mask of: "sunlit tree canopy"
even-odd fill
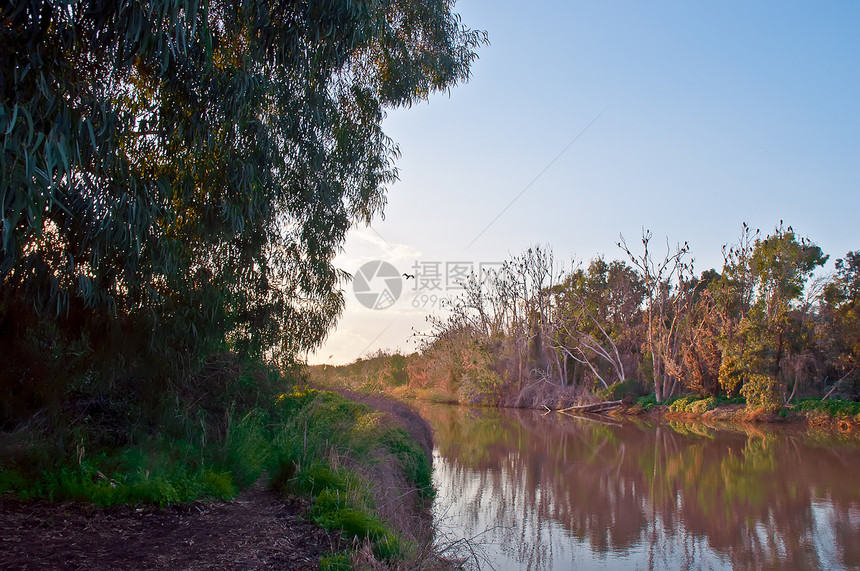
[[[407,106],[465,80],[485,35],[462,26],[450,0],[329,1],[289,2],[243,0],[5,1],[0,9],[0,162],[2,314],[4,334],[26,322],[21,313],[55,322],[59,336],[86,337],[94,347],[102,336],[145,351],[159,348],[178,360],[225,336],[238,349],[287,357],[314,346],[323,338],[343,306],[340,274],[331,264],[351,224],[382,214],[386,189],[396,178],[397,145],[380,128],[386,109]]]

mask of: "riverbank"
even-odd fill
[[[602,413],[617,417],[645,417],[655,420],[708,421],[734,423],[760,423],[789,424],[825,430],[860,433],[860,402],[836,398],[825,400],[814,398],[804,399],[773,413],[749,408],[740,396],[732,399],[690,395],[670,399],[658,404],[653,394],[638,398],[613,394],[607,399],[602,400],[596,395],[571,387],[561,387],[544,383],[543,385],[527,387],[518,393],[496,398],[481,399],[476,402],[459,402],[456,396],[439,391],[415,390],[402,386],[385,392],[389,397],[407,402],[411,400],[453,405],[558,411],[578,407],[603,409]],[[601,406],[608,401],[613,406]]]
[[[843,399],[803,399],[774,413],[748,408],[743,398],[705,397],[694,395],[672,398],[658,405],[655,395],[633,397],[643,387],[626,383],[596,393],[581,386],[562,386],[548,382],[532,383],[517,391],[512,388],[482,392],[450,391],[440,387],[423,388],[415,385],[409,380],[405,357],[397,355],[383,355],[344,366],[323,365],[310,367],[310,375],[315,382],[332,390],[348,387],[356,391],[351,394],[383,394],[390,398],[404,402],[426,402],[474,407],[492,407],[557,411],[577,407],[594,406],[613,416],[643,416],[656,419],[717,422],[789,424],[842,432],[860,432],[860,403]],[[599,405],[604,401],[614,401],[614,410]]]
[[[402,401],[419,401],[451,405],[561,411],[577,414],[576,408],[582,408],[587,413],[596,412],[619,418],[628,417],[644,417],[654,420],[698,421],[733,423],[758,423],[785,424],[860,435],[860,402],[842,399],[805,399],[775,412],[749,408],[741,397],[731,399],[691,395],[673,398],[658,404],[653,394],[636,398],[629,396],[623,398],[613,395],[608,402],[600,399],[595,395],[568,387],[562,388],[548,384],[542,386],[528,387],[516,394],[496,399],[485,399],[479,402],[459,402],[455,396],[438,391],[414,390],[399,387],[385,394]]]
[[[860,433],[860,403],[838,399],[823,401],[819,399],[805,399],[795,405],[786,407],[776,412],[769,412],[750,408],[744,403],[727,399],[703,398],[696,396],[681,397],[665,404],[657,404],[652,394],[632,401],[629,400],[608,413],[615,417],[640,416],[662,420],[723,422],[732,423],[757,423],[790,424],[805,427],[843,432]]]
[[[36,440],[35,432],[3,435],[0,471],[0,523],[5,531],[0,541],[0,568],[11,569],[73,565],[79,568],[208,568],[289,569],[408,568],[418,563],[430,569],[444,565],[432,555],[433,527],[429,507],[434,494],[431,481],[432,433],[424,420],[402,404],[353,395],[352,399],[335,393],[303,387],[279,395],[271,408],[253,409],[230,422],[221,442],[194,449],[186,442],[164,441],[108,452],[87,453],[81,445],[79,457],[40,473],[25,469],[39,448],[22,449],[25,439]]]

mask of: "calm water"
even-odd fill
[[[435,512],[442,534],[441,543],[459,537],[470,538],[482,569],[860,569],[860,449],[856,441],[753,426],[718,428],[697,424],[625,422],[604,422],[529,411],[478,410],[426,405],[420,412],[435,426],[435,482],[439,489]]]

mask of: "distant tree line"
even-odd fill
[[[633,248],[622,238],[618,244],[627,259],[609,261],[603,256],[565,270],[558,265],[550,248],[533,247],[506,262],[497,272],[472,277],[445,316],[432,318],[433,327],[423,346],[422,358],[411,364],[411,382],[421,385],[437,384],[466,395],[508,394],[546,383],[596,392],[631,383],[654,392],[659,401],[690,391],[706,396],[743,395],[754,408],[775,409],[799,397],[839,392],[850,397],[860,393],[860,251],[850,252],[836,262],[834,273],[820,278],[815,272],[829,259],[818,246],[781,223],[767,237],[745,225],[737,243],[723,247],[723,267],[696,274],[688,244],[662,247],[644,230],[639,247]]]
[[[409,383],[408,365],[418,359],[418,353],[403,355],[398,352],[386,349],[380,349],[367,355],[363,356],[348,364],[336,366],[323,364],[310,367],[310,379],[314,384],[325,387],[347,388],[364,393],[382,393],[389,392],[398,387],[406,388]]]

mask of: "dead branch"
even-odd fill
[[[573,411],[583,413],[601,413],[618,408],[622,406],[623,400],[616,400],[614,401],[604,401],[604,402],[573,406],[557,410],[557,412],[565,413]]]

